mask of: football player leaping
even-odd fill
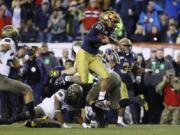
[[[121,20],[119,16],[116,12],[112,11],[108,11],[104,13],[103,13],[98,22],[94,24],[92,28],[89,33],[88,33],[84,39],[83,44],[78,52],[76,56],[76,68],[79,74],[80,74],[80,78],[77,77],[75,80],[75,77],[73,81],[77,83],[81,83],[86,84],[88,81],[89,70],[90,70],[95,73],[102,78],[100,86],[101,88],[98,99],[95,105],[101,108],[105,108],[104,107],[103,103],[105,98],[106,93],[108,90],[108,80],[110,76],[109,72],[107,70],[104,65],[101,61],[97,56],[100,46],[104,45],[110,42],[110,36],[114,30],[117,24],[121,22]],[[68,81],[72,81],[69,76],[68,77],[64,77],[65,79],[63,80]]]

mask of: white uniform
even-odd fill
[[[1,50],[0,61],[0,74],[3,75],[8,76],[10,71],[10,67],[9,62],[11,62],[14,57],[16,52],[15,48],[15,44],[13,40],[10,38],[3,38],[0,42],[0,46],[3,44],[9,44],[11,48],[11,49],[6,52],[2,52]]]
[[[62,107],[61,110],[66,109],[69,111],[74,110],[74,108],[66,103],[64,100],[65,98],[65,90],[60,89],[62,90],[60,90],[54,94],[49,98],[46,98],[42,101],[43,102],[36,106],[42,107],[41,108],[44,112],[46,116],[48,116],[52,121],[55,117],[55,113],[56,109],[55,108],[54,97],[56,96],[59,101],[60,102],[62,103]]]

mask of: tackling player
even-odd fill
[[[109,90],[107,93],[107,99],[105,103],[106,107],[107,108],[115,110],[119,111],[118,112],[117,126],[121,126],[122,127],[126,126],[126,125],[123,120],[124,110],[125,107],[131,104],[137,104],[140,106],[144,106],[146,103],[143,97],[142,96],[132,97],[125,96],[127,92],[127,91],[122,90],[122,82],[120,77],[116,72],[112,71],[110,73],[110,77],[108,81],[109,86],[108,89]],[[92,120],[97,120],[98,123],[100,127],[104,127],[106,123],[105,122],[104,120],[105,116],[105,111],[101,109],[101,110],[96,107],[95,104],[96,101],[98,97],[98,94],[100,90],[100,81],[98,81],[95,85],[94,84],[88,93],[86,100],[87,99],[88,106],[85,108],[86,112],[86,116],[92,118]],[[97,118],[95,118],[91,117],[93,113],[94,110],[95,114],[94,116]]]
[[[18,43],[18,38],[19,38],[17,30],[12,26],[10,25],[6,25],[8,26],[3,27],[2,32],[2,38],[0,42],[0,54],[1,52],[0,59],[0,91],[7,91],[15,93],[23,94],[24,96],[24,100],[31,117],[29,118],[34,119],[35,117],[34,106],[33,95],[31,87],[28,85],[16,80],[8,78],[10,70],[11,67],[15,68],[19,68],[20,65],[18,60],[15,56],[16,52],[16,47]],[[34,125],[35,123],[33,120],[31,124]]]

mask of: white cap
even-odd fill
[[[5,44],[11,45],[15,43],[14,42],[11,38],[4,38],[0,41],[0,45]]]
[[[16,48],[15,50],[15,42],[10,38],[6,38],[8,37],[1,39],[0,44],[0,46],[4,44],[6,44],[10,45],[11,49],[15,52]]]

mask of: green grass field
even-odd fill
[[[0,135],[180,135],[180,125],[176,126],[168,125],[132,125],[128,127],[124,128],[119,128],[114,125],[110,125],[106,128],[90,129],[83,129],[79,127],[81,126],[74,125],[74,128],[70,129],[46,128],[27,128],[22,125],[24,124],[15,124],[8,126],[2,125],[4,126],[0,126]]]

